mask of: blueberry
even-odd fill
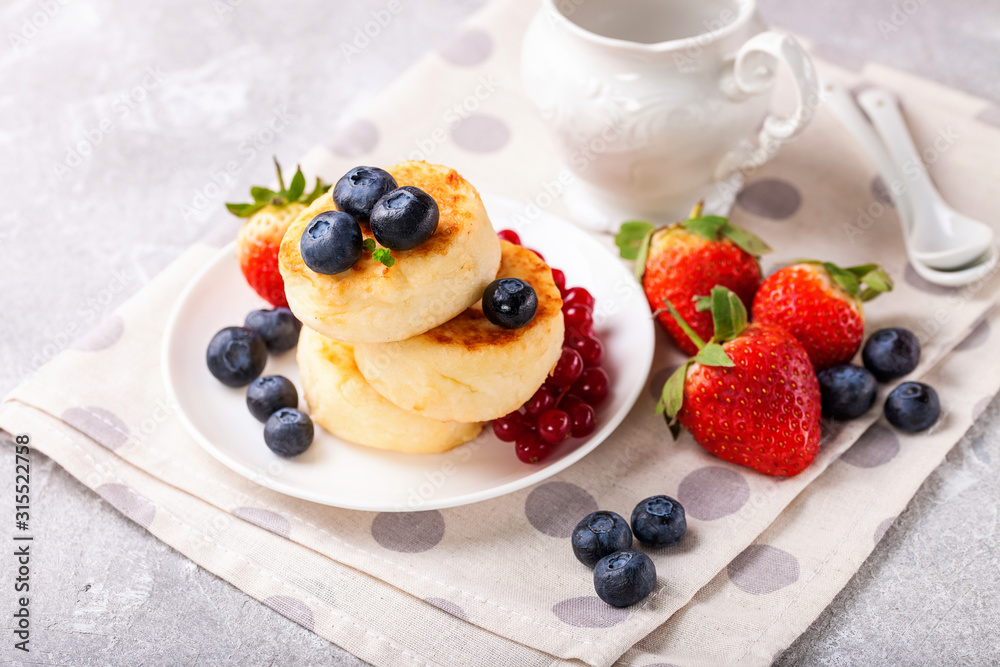
[[[370,220],[371,230],[376,240],[381,245],[392,250],[409,250],[418,246],[430,238],[437,229],[439,218],[439,209],[435,200],[421,189],[411,186],[403,186],[386,194],[377,202],[372,210]]]
[[[484,314],[489,321],[501,327],[508,329],[516,329],[527,325],[535,316],[538,305],[537,294],[531,285],[517,278],[502,278],[494,281],[488,285],[484,291],[482,305]]]
[[[298,404],[298,394],[293,384],[286,377],[273,375],[261,377],[253,381],[248,388],[246,398],[248,408],[251,413],[258,421],[266,422],[272,414],[282,408],[296,408]]]
[[[881,383],[904,376],[913,371],[919,363],[921,347],[918,338],[909,330],[897,327],[878,330],[870,336],[863,348],[862,356],[864,364]]]
[[[644,545],[655,548],[665,547],[673,545],[680,541],[686,533],[686,518],[684,509],[678,501],[666,495],[658,495],[647,498],[639,503],[634,509],[631,516],[631,525],[636,538]]]
[[[255,310],[248,314],[245,320],[244,326],[255,331],[262,337],[269,352],[274,353],[284,352],[296,346],[302,325],[288,308],[281,307],[271,310]]]
[[[244,387],[261,374],[266,364],[267,358],[266,346],[262,338],[253,330],[243,327],[228,327],[217,332],[210,342],[206,354],[207,365],[213,376],[225,385],[232,387]]]
[[[616,607],[627,607],[640,601],[649,595],[655,587],[656,579],[655,566],[648,556],[638,551],[628,549],[613,553],[601,559],[596,565],[594,571],[594,584],[597,595],[605,602]]]
[[[360,166],[351,170],[340,179],[334,187],[332,194],[333,199],[338,209],[355,217],[359,222],[368,223],[373,206],[382,197],[397,188],[397,182],[387,171],[374,167]]]
[[[572,546],[574,554],[579,561],[589,567],[593,567],[602,558],[617,551],[630,548],[633,541],[633,535],[625,519],[616,513],[608,511],[597,511],[586,516],[578,524],[572,534]]]
[[[288,457],[297,456],[308,449],[314,439],[314,427],[311,418],[306,414],[294,408],[281,408],[275,412],[267,419],[264,429],[264,436],[265,442],[270,450],[279,456]]]
[[[818,374],[821,396],[822,412],[824,416],[843,421],[856,418],[868,411],[876,400],[877,384],[874,375],[866,369],[855,365],[846,364],[825,369]]]
[[[327,275],[334,275],[348,270],[361,258],[364,240],[359,224],[354,217],[341,211],[327,211],[314,217],[304,230],[300,242],[300,250],[303,261],[311,269],[317,273]]]
[[[891,424],[902,431],[913,432],[925,430],[931,426],[938,420],[940,413],[940,404],[937,392],[931,387],[921,382],[904,382],[894,389],[887,398],[884,408],[884,412],[887,419]]]

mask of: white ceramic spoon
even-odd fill
[[[879,134],[899,172],[909,177],[903,182],[911,203],[910,250],[913,259],[930,268],[949,271],[963,268],[975,262],[993,247],[994,232],[990,226],[961,214],[945,203],[931,181],[918,151],[907,128],[896,97],[883,89],[871,88],[858,95],[858,102],[866,112]]]
[[[823,101],[866,152],[880,173],[887,186],[896,183],[904,183],[894,163],[887,153],[883,144],[848,91],[839,85],[827,81],[822,87]],[[980,262],[959,271],[943,271],[932,268],[917,260],[912,249],[910,230],[912,223],[912,202],[905,188],[902,192],[892,194],[898,215],[903,225],[904,238],[911,264],[918,275],[929,282],[943,286],[956,287],[975,282],[990,273],[997,264],[998,256],[996,250],[991,246]]]

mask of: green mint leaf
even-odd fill
[[[734,339],[745,329],[747,322],[747,312],[745,306],[736,294],[723,286],[717,286],[712,289],[711,296],[711,305],[714,323],[714,334],[712,342],[719,343]]]
[[[690,232],[698,235],[710,241],[717,241],[719,233],[729,222],[726,218],[719,216],[701,216],[699,217],[693,217],[681,223],[683,228]]]
[[[233,214],[240,218],[245,218],[249,217],[265,206],[266,202],[262,203],[226,203],[226,208]]]
[[[704,295],[702,296],[695,297],[695,306],[696,312],[703,312],[712,309],[712,300],[711,296]]]
[[[728,223],[722,229],[722,234],[747,253],[757,257],[772,252],[772,248],[757,236],[746,230],[732,225]]]
[[[668,299],[664,299],[665,306],[674,319],[685,333],[699,349],[704,347],[705,343],[701,338],[683,318]]]
[[[298,167],[291,181],[287,196],[288,201],[293,202],[297,202],[302,195],[305,189],[306,181],[300,167]]]
[[[376,243],[374,239],[368,238],[363,241],[363,250],[366,252],[373,252],[376,247]]]
[[[634,275],[637,281],[642,284],[651,244],[652,237],[656,230],[651,228],[639,244],[639,249],[633,269]]]
[[[268,204],[279,195],[279,194],[270,189],[257,186],[253,186],[250,191],[255,203],[264,204]]]
[[[615,237],[615,244],[619,248],[620,256],[625,259],[632,260],[636,260],[640,252],[640,248],[646,237],[655,227],[650,223],[643,221],[630,221],[622,224],[621,228]]]
[[[373,259],[380,262],[387,267],[392,267],[396,260],[391,255],[391,250],[384,248],[377,248],[372,254]]]
[[[702,349],[698,353],[694,359],[698,363],[706,366],[727,367],[733,367],[735,364],[725,351],[721,345],[717,343],[709,343]]]

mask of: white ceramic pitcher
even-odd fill
[[[596,230],[613,231],[624,220],[637,218],[665,222],[682,219],[698,200],[707,199],[706,210],[726,214],[744,176],[771,158],[780,145],[802,132],[819,103],[819,85],[811,60],[793,37],[768,30],[757,11],[755,0],[542,0],[542,8],[529,26],[523,43],[522,70],[526,91],[557,136],[563,160],[576,177],[566,191],[566,203],[576,222]],[[796,85],[796,110],[785,118],[768,112],[778,61],[787,64]]]

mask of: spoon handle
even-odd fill
[[[923,161],[913,141],[899,107],[898,99],[887,91],[877,88],[871,88],[859,94],[858,102],[868,115],[887,148],[903,178],[902,184],[911,195],[915,213],[919,209],[930,210],[939,206],[941,200],[927,172]]]
[[[898,215],[905,232],[909,230],[912,224],[912,213],[908,194],[902,186],[903,182],[902,177],[895,164],[886,151],[883,143],[867,120],[850,93],[839,84],[827,81],[823,86],[824,103],[863,148],[879,172],[886,186],[891,192]]]

